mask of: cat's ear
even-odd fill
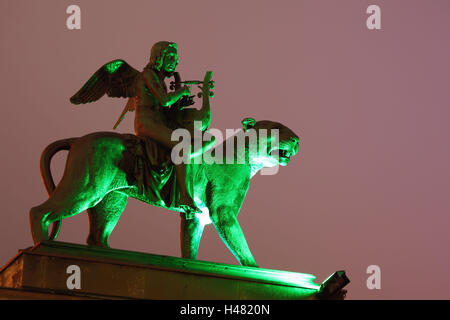
[[[246,132],[250,129],[254,127],[256,123],[256,120],[252,118],[245,118],[240,122],[242,123],[244,132]]]

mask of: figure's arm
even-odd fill
[[[184,109],[179,112],[180,117],[182,121],[192,122],[197,121],[200,123],[200,127],[195,128],[198,130],[205,131],[209,127],[211,120],[210,95],[210,91],[211,87],[210,80],[212,76],[212,72],[210,71],[206,73],[204,80],[203,85],[198,87],[202,90],[202,96],[203,100],[202,102],[202,106],[199,110],[195,109]]]
[[[211,112],[209,104],[204,104],[201,109],[197,109],[193,108],[185,109],[180,110],[178,116],[180,121],[184,122],[193,123],[198,123],[201,125],[195,129],[202,131],[207,130],[210,124],[211,120]]]
[[[222,207],[212,209],[210,213],[210,217],[215,228],[222,240],[237,259],[241,265],[245,266],[258,267],[258,266],[252,254],[239,223],[236,217],[239,210],[239,208],[234,208],[230,206],[220,206]]]
[[[156,74],[152,71],[144,71],[143,77],[145,84],[152,94],[158,101],[161,105],[165,107],[169,107],[177,101],[183,96],[190,96],[190,91],[187,86],[182,87],[175,91],[170,93],[166,93]]]

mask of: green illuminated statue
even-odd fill
[[[44,183],[50,196],[48,200],[30,210],[31,231],[35,243],[56,239],[62,220],[88,210],[90,229],[87,244],[95,246],[108,247],[108,239],[126,206],[128,197],[132,197],[153,205],[181,213],[181,251],[184,258],[196,259],[200,241],[205,224],[212,223],[223,241],[243,266],[257,266],[237,219],[238,214],[250,185],[250,179],[262,168],[289,164],[290,157],[298,153],[299,139],[295,133],[280,123],[269,121],[257,121],[248,117],[242,121],[244,132],[252,132],[253,136],[242,144],[236,144],[236,135],[212,149],[216,141],[212,138],[203,140],[201,148],[194,149],[195,141],[189,140],[187,152],[183,152],[184,163],[173,162],[173,151],[179,145],[179,141],[172,141],[174,130],[181,129],[195,137],[197,132],[204,134],[210,123],[210,99],[213,82],[211,80],[212,72],[207,72],[201,86],[202,107],[198,110],[194,108],[185,108],[194,103],[189,88],[184,86],[175,70],[178,60],[176,44],[167,42],[159,42],[153,46],[149,64],[140,73],[122,60],[115,60],[101,67],[71,99],[72,103],[78,104],[96,101],[106,93],[109,97],[125,97],[130,98],[116,126],[128,111],[136,110],[135,127],[136,134],[120,134],[113,132],[95,132],[82,137],[59,140],[49,145],[43,152],[41,159],[41,171]],[[64,174],[57,187],[54,183],[50,171],[50,160],[59,150],[69,150]],[[173,92],[167,90],[164,79],[174,74]],[[216,161],[200,161],[208,155]],[[277,133],[276,140],[273,134],[267,135],[268,131]],[[54,223],[51,235],[48,229]]]
[[[136,111],[135,126],[136,135],[149,138],[165,147],[170,149],[178,143],[171,140],[173,130],[183,126],[191,132],[195,129],[193,125],[195,120],[201,123],[201,128],[197,128],[203,131],[208,127],[211,119],[209,101],[205,102],[203,107],[199,112],[195,109],[183,110],[186,106],[193,104],[192,97],[188,86],[181,87],[179,74],[175,72],[178,62],[177,43],[162,41],[157,43],[151,48],[150,60],[141,73],[122,60],[115,60],[102,66],[70,100],[75,104],[82,104],[99,100],[105,93],[111,97],[126,97],[130,98],[123,112],[114,128],[115,129],[128,111]],[[186,164],[178,164],[175,168],[180,193],[179,206],[188,214],[202,212],[194,205],[189,184],[185,182],[186,178]],[[173,75],[177,83],[174,92],[168,92],[164,80]],[[215,143],[213,138],[200,152],[209,148]],[[207,75],[209,80],[212,73]],[[208,82],[208,87],[212,84]]]

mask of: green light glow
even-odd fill
[[[106,71],[111,74],[115,73],[119,67],[123,64],[123,61],[121,60],[116,60],[106,65]]]
[[[54,253],[60,252],[62,253],[67,252],[67,248],[77,249],[77,256],[101,257],[115,260],[115,259],[137,263],[156,266],[179,271],[183,270],[197,274],[202,275],[224,276],[226,278],[239,279],[249,281],[262,282],[268,284],[272,284],[281,285],[280,291],[284,290],[283,286],[296,287],[316,291],[320,289],[320,285],[314,282],[316,278],[314,275],[287,271],[242,266],[220,263],[198,260],[184,259],[175,257],[127,251],[118,249],[105,249],[97,247],[86,247],[81,245],[58,242],[45,242],[43,245]]]
[[[196,203],[201,211],[201,213],[196,215],[199,219],[201,224],[204,225],[211,224],[212,222],[209,215],[209,210],[199,197],[195,196],[194,199]]]

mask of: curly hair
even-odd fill
[[[163,41],[159,41],[152,46],[150,53],[150,58],[148,66],[154,68],[159,71],[161,68],[163,63],[164,57],[169,48],[173,48],[177,51],[177,44],[173,42]]]

